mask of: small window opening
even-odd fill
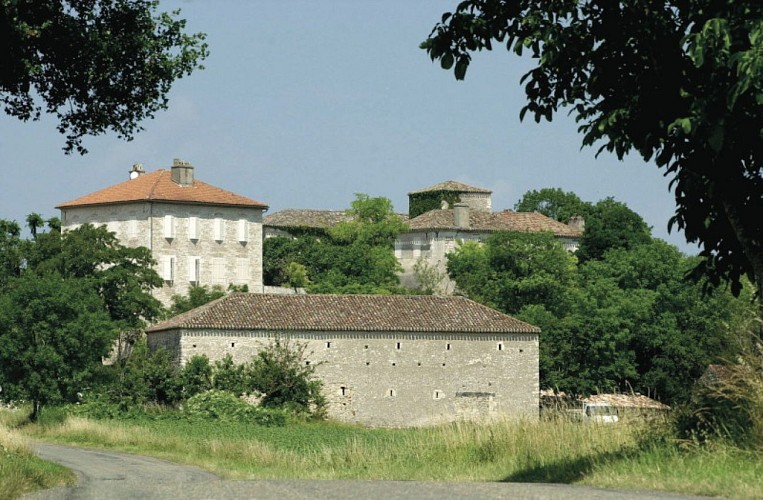
[[[447,365],[444,363],[442,363],[442,366],[444,367]]]
[[[398,342],[396,344],[396,349],[399,349],[397,350],[401,349],[401,344],[402,343]]]
[[[195,348],[198,346],[195,344],[193,344],[192,347]]]
[[[364,348],[367,349],[370,347],[367,345],[365,345]]]
[[[326,342],[326,348],[330,348],[331,346],[331,342]]]
[[[235,348],[235,344],[233,341],[231,344],[232,349],[234,346]]]
[[[519,352],[522,353],[523,353],[523,349],[519,349]]]
[[[502,351],[503,349],[503,345],[502,343],[498,343],[497,348],[498,351]]]
[[[396,395],[396,391],[393,389],[389,389],[387,392],[387,396],[390,397],[395,397]]]
[[[396,366],[396,363],[394,362],[393,361],[392,366]]]
[[[433,395],[433,399],[440,399],[441,395],[441,391],[435,390]]]
[[[345,396],[346,394],[347,388],[345,386],[341,386],[340,388],[340,392],[342,396]]]
[[[419,362],[416,364],[420,367],[421,366],[421,362]]]
[[[371,363],[367,361],[366,364],[366,366],[369,366],[370,364]]]
[[[449,343],[447,344],[446,345],[446,350],[449,351],[451,350],[451,344]]]
[[[305,363],[306,366],[309,366],[311,362],[308,360],[306,360]]]

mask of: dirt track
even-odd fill
[[[84,449],[38,443],[35,447],[40,457],[63,465],[77,472],[79,482],[75,487],[46,490],[24,497],[30,499],[191,499],[241,499],[254,498],[286,500],[323,498],[340,499],[372,499],[377,498],[420,499],[475,498],[485,499],[510,498],[543,499],[604,499],[689,498],[670,495],[660,495],[653,492],[626,492],[556,484],[500,483],[461,483],[406,481],[331,481],[297,480],[236,481],[226,480],[197,468],[179,465],[152,458],[107,451]]]

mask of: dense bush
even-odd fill
[[[262,426],[282,426],[287,423],[286,411],[260,408],[250,404],[229,392],[214,389],[196,395],[187,400],[183,407],[184,414],[190,417],[208,420],[237,421],[251,422]]]

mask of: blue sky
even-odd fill
[[[347,208],[357,192],[389,197],[398,211],[407,211],[407,192],[450,179],[492,189],[494,209],[512,208],[525,191],[556,186],[592,202],[611,195],[643,216],[656,235],[693,254],[680,233],[667,234],[667,223],[675,208],[667,180],[656,167],[634,156],[622,162],[605,153],[596,159],[592,148],[581,149],[575,123],[562,112],[552,123],[520,122],[518,116],[525,97],[518,80],[531,63],[501,49],[476,56],[463,82],[458,82],[418,48],[443,12],[452,9],[458,1],[304,1],[164,0],[160,10],[181,9],[189,30],[206,32],[211,53],[203,70],[177,82],[170,95],[170,109],[144,124],[145,130],[129,143],[110,135],[86,139],[87,156],[62,154],[63,138],[56,131],[53,119],[28,124],[0,114],[0,160],[4,174],[0,186],[0,217],[21,222],[30,211],[56,216],[55,205],[127,179],[131,164],[142,162],[148,171],[169,167],[175,157],[192,162],[198,179],[270,204],[270,212],[286,208]]]

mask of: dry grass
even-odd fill
[[[72,472],[58,465],[43,461],[35,457],[29,445],[28,439],[15,429],[19,424],[26,420],[27,413],[20,411],[0,410],[0,498],[7,499],[17,498],[23,494],[39,489],[49,488],[60,485],[73,483],[76,478]]]

